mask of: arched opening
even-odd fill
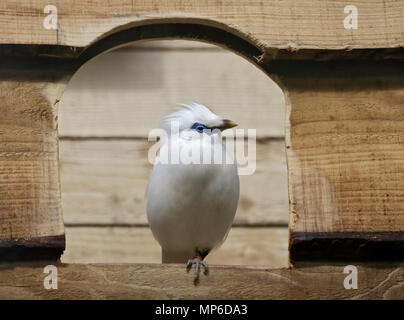
[[[224,245],[208,256],[208,262],[215,264],[265,265],[276,267],[286,266],[288,262],[288,226],[289,214],[287,190],[287,175],[284,136],[284,97],[280,88],[266,75],[249,62],[218,46],[195,41],[177,40],[141,41],[125,46],[121,45],[136,40],[162,38],[190,38],[222,44],[256,64],[261,53],[255,46],[228,32],[206,26],[192,25],[187,28],[178,24],[144,26],[140,33],[128,30],[108,36],[82,53],[81,62],[87,61],[71,80],[59,105],[60,166],[61,170],[62,204],[66,229],[66,249],[62,262],[117,262],[160,263],[160,247],[153,238],[147,223],[145,205],[145,190],[152,165],[147,161],[147,152],[151,144],[147,142],[148,132],[157,126],[160,118],[174,109],[175,103],[194,101],[207,105],[216,113],[237,121],[240,129],[257,129],[256,169],[253,174],[240,177],[241,188],[240,201],[233,227]],[[111,47],[121,47],[102,55],[97,55]]]

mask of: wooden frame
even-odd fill
[[[212,42],[232,50],[249,60],[273,78],[283,88],[287,101],[286,138],[289,173],[290,225],[290,251],[292,261],[311,259],[404,259],[404,209],[402,204],[404,167],[403,154],[402,106],[404,102],[403,49],[404,1],[357,2],[360,14],[360,27],[356,30],[343,29],[344,6],[335,1],[257,1],[248,6],[237,0],[219,3],[213,1],[201,6],[197,1],[181,1],[144,3],[135,1],[54,1],[58,17],[57,30],[43,28],[42,1],[33,1],[26,5],[7,0],[1,17],[0,124],[0,259],[5,260],[35,259],[58,259],[64,248],[64,231],[61,207],[58,159],[57,104],[70,78],[81,65],[96,55],[134,41],[159,38],[183,38]],[[279,271],[282,276],[291,271]]]

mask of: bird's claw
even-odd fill
[[[190,259],[188,261],[186,267],[187,272],[189,272],[193,264],[195,264],[194,280],[194,284],[197,285],[199,282],[200,265],[202,265],[204,268],[204,274],[207,275],[209,274],[209,269],[208,264],[199,257],[194,257],[196,258]]]

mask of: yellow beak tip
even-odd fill
[[[223,129],[229,129],[237,126],[238,124],[230,120],[225,119],[224,121],[223,119]]]

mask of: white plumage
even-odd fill
[[[239,195],[239,181],[236,162],[230,163],[225,159],[233,159],[232,154],[227,151],[221,140],[220,131],[235,126],[235,124],[216,115],[203,105],[192,103],[167,116],[163,123],[163,127],[172,139],[170,143],[166,142],[162,145],[151,173],[147,193],[147,214],[152,233],[162,248],[162,263],[183,263],[196,256],[200,256],[201,260],[213,249],[222,244],[230,229],[236,212]],[[169,155],[173,150],[173,143],[178,143],[180,153],[185,148],[192,149],[195,143],[200,144],[200,157],[217,152],[222,153],[223,157],[222,163],[202,164],[185,164],[159,163],[159,158],[167,151]],[[179,125],[179,135],[175,137],[169,125],[175,120]],[[200,131],[201,126],[207,129],[215,129],[212,134],[209,130]]]

